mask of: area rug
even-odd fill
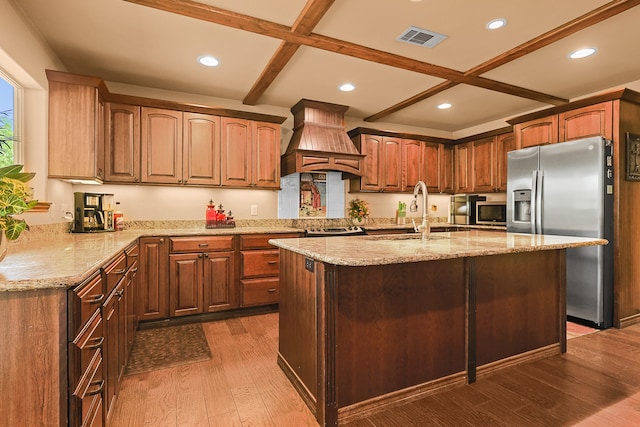
[[[202,361],[211,359],[211,353],[201,323],[188,324],[140,330],[136,334],[126,370],[125,375],[129,375]]]

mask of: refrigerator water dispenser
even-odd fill
[[[531,222],[531,190],[514,190],[514,220],[521,222]]]

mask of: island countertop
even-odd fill
[[[422,242],[419,234],[383,235],[281,239],[273,239],[268,242],[275,246],[329,264],[351,266],[383,265],[502,254],[562,249],[585,246],[607,245],[608,241],[604,239],[553,235],[537,235],[492,231],[472,230],[455,232],[433,233],[428,241]]]

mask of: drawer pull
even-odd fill
[[[104,385],[104,380],[98,380],[100,381],[95,381],[90,383],[91,386],[99,386],[95,389],[93,390],[89,390],[88,389],[84,396],[90,396],[99,394],[103,391]]]
[[[120,270],[115,270],[110,273],[110,274],[123,275],[126,271],[126,269],[122,269]]]
[[[126,257],[138,257],[138,253],[131,253],[126,255],[128,256]]]
[[[104,298],[105,295],[103,294],[98,294],[100,295],[96,295],[93,299],[86,301],[90,304],[97,304],[102,302]]]
[[[94,343],[86,346],[85,348],[88,349],[94,349],[101,348],[104,341],[104,337],[98,337],[91,340],[95,342]]]
[[[124,293],[124,289],[119,289],[119,290],[114,293],[119,297],[122,297]]]
[[[133,268],[132,271],[131,269],[132,273],[136,273],[138,271],[138,267]]]
[[[208,243],[199,243],[199,245],[197,246],[202,247],[207,247],[209,246]]]
[[[267,264],[272,265],[274,265],[278,263],[278,261],[268,261]]]
[[[275,288],[269,288],[268,291],[268,293],[274,293],[278,290]]]

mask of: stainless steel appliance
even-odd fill
[[[450,203],[450,223],[454,224],[471,225],[476,224],[476,204],[480,201],[486,201],[486,196],[472,195],[457,195],[451,196]]]
[[[305,230],[305,237],[321,237],[340,236],[344,236],[363,235],[367,233],[362,227],[358,226],[351,226],[347,227],[320,228],[312,228]]]
[[[585,139],[513,151],[508,153],[507,218],[507,231],[536,234],[548,234],[602,238],[609,240],[609,245],[568,249],[566,262],[567,280],[567,316],[603,329],[613,325],[613,190],[612,147],[611,142],[599,137]]]
[[[506,225],[507,218],[506,215],[506,202],[502,201],[481,201],[476,203],[476,224],[483,225]]]
[[[113,194],[74,192],[74,217],[73,232],[80,233],[114,231],[114,227]]]

